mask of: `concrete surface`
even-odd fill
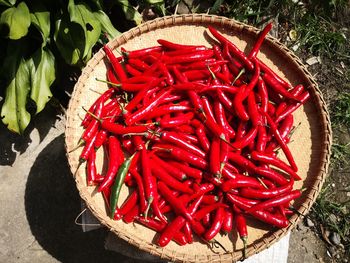
[[[70,172],[65,154],[64,143],[64,121],[62,116],[58,117],[55,109],[49,107],[45,112],[37,117],[24,136],[20,137],[9,132],[0,123],[0,208],[0,263],[24,262],[111,262],[142,262],[104,249],[104,244],[108,231],[104,229],[99,229],[84,233],[81,227],[75,224],[74,220],[81,210],[80,198]],[[291,237],[288,262],[324,262],[327,256],[324,250],[320,252],[319,245],[320,240],[310,231],[305,229],[293,231]]]

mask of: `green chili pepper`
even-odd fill
[[[125,178],[130,166],[132,160],[136,153],[133,154],[133,155],[126,159],[122,165],[120,167],[117,174],[116,179],[113,185],[111,190],[110,203],[110,217],[113,218],[115,213],[120,193],[122,185],[123,185]]]

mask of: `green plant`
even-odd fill
[[[0,63],[2,71],[0,73],[0,95],[4,93],[4,101],[1,108],[1,117],[4,124],[12,131],[18,133],[23,133],[30,121],[32,116],[42,111],[52,96],[50,88],[56,79],[56,72],[61,66],[56,63],[62,63],[82,67],[92,56],[93,48],[100,39],[101,34],[107,34],[108,38],[112,38],[120,34],[113,25],[108,15],[114,5],[118,5],[125,15],[126,19],[130,20],[139,25],[142,21],[142,15],[126,0],[107,1],[99,0],[89,0],[85,1],[75,0],[59,0],[55,1],[47,0],[0,0],[0,44],[7,51],[0,55]],[[142,6],[155,6],[161,10],[165,2],[158,0],[142,1]]]
[[[330,231],[338,233],[344,246],[347,253],[349,253],[350,241],[350,200],[344,201],[342,202],[334,201],[334,196],[337,191],[342,191],[346,192],[350,189],[337,189],[335,192],[332,188],[332,184],[328,183],[321,191],[315,203],[312,208],[311,212],[311,216],[317,220],[317,222]]]
[[[335,101],[333,104],[332,111],[332,122],[334,125],[343,124],[350,128],[350,93],[348,92],[344,92],[339,95],[339,97]]]

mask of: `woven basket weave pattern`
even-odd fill
[[[296,131],[292,138],[296,140],[300,137],[301,150],[311,144],[309,153],[300,151],[301,159],[305,159],[305,165],[301,160],[301,175],[305,180],[296,186],[306,186],[307,190],[303,192],[301,202],[295,205],[303,216],[307,213],[318,195],[327,174],[330,155],[331,141],[331,129],[328,111],[317,84],[300,60],[282,44],[272,37],[268,36],[262,47],[259,57],[278,71],[292,84],[303,83],[308,89],[311,95],[311,102],[296,113],[296,117],[302,121],[302,128],[311,132]],[[233,244],[228,253],[221,252],[216,254],[202,245],[194,244],[181,248],[174,244],[161,248],[152,243],[154,232],[140,226],[135,230],[121,222],[112,221],[108,216],[101,196],[95,193],[93,188],[86,186],[84,166],[77,171],[75,178],[80,195],[97,218],[112,231],[121,238],[138,248],[171,261],[188,262],[230,262],[239,260],[242,255],[240,248]],[[255,28],[233,20],[222,17],[200,14],[165,17],[147,22],[123,34],[109,43],[110,49],[115,49],[121,46],[125,46],[129,49],[138,49],[156,41],[148,38],[153,37],[164,38],[168,36],[174,39],[167,39],[176,41],[181,29],[187,32],[204,31],[207,26],[211,25],[228,35],[235,35],[234,40],[240,41],[240,48],[249,48],[259,31]],[[79,115],[83,116],[82,106],[88,107],[97,96],[91,89],[98,89],[102,85],[93,81],[96,76],[105,77],[106,67],[104,63],[105,55],[101,49],[89,62],[83,71],[76,85],[67,111],[66,142],[67,151],[73,149],[80,137],[82,131]],[[266,229],[261,225],[257,225],[263,229],[252,233],[247,252],[248,257],[268,247],[282,237],[296,225],[301,217],[295,214],[290,220],[290,225],[284,229]],[[79,152],[68,153],[69,164],[73,173],[77,170],[79,159]],[[177,42],[204,44],[196,42],[205,40],[199,36],[199,40],[193,35],[189,34],[186,39],[181,39]],[[284,62],[288,62],[288,70],[286,66],[281,70],[274,63],[278,64],[279,59],[270,60],[269,54],[274,54]],[[291,144],[293,154],[299,153],[298,146]],[[232,241],[223,239],[226,244],[234,243],[236,239]],[[213,44],[206,42],[207,47]]]

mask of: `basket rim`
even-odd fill
[[[322,122],[323,137],[320,142],[324,145],[321,152],[319,173],[315,176],[316,180],[310,191],[306,197],[307,202],[303,203],[298,210],[299,215],[295,215],[290,218],[290,223],[287,228],[270,231],[271,235],[267,238],[265,237],[249,246],[246,253],[248,257],[263,250],[279,240],[292,229],[293,229],[303,216],[307,214],[319,193],[326,178],[330,161],[332,138],[331,122],[325,101],[319,88],[316,82],[300,59],[291,51],[287,47],[271,36],[267,36],[264,45],[270,45],[276,47],[293,62],[306,78],[310,85],[308,89],[312,91],[317,107],[317,112]],[[181,25],[202,24],[212,24],[216,26],[221,26],[232,30],[256,34],[261,31],[252,26],[225,17],[205,14],[187,14],[185,15],[175,15],[158,18],[144,23],[127,31],[109,42],[108,46],[113,49],[142,34],[156,29]],[[202,258],[192,256],[174,251],[173,250],[170,256],[169,249],[158,247],[157,245],[148,243],[139,238],[130,236],[111,225],[100,215],[95,207],[88,202],[89,195],[84,187],[78,183],[77,178],[75,178],[76,184],[80,195],[94,215],[98,218],[101,223],[106,226],[119,237],[136,247],[167,260],[183,262],[209,262],[236,261],[241,259],[241,254],[238,250],[230,253],[206,256]],[[104,59],[105,55],[102,49],[96,53],[83,70],[75,86],[72,94],[72,98],[76,97],[78,88],[84,83],[97,64]],[[65,143],[68,161],[71,171],[75,171],[77,160],[72,157],[68,152],[69,140],[69,131],[75,128],[69,126],[71,119],[71,112],[75,102],[71,99],[69,103],[66,118]]]

